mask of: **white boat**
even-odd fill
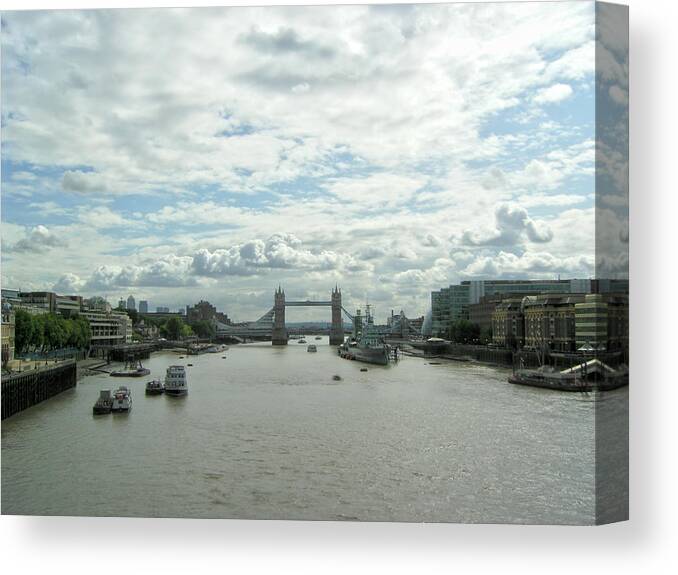
[[[312,344],[309,344],[307,348],[307,352],[317,352],[317,348],[316,345]]]
[[[113,397],[113,402],[111,408],[111,412],[129,412],[132,407],[132,400],[130,391],[126,386],[121,386],[114,392]]]
[[[186,375],[186,371],[184,365],[172,365],[167,368],[164,386],[165,393],[166,395],[179,396],[186,395],[188,392]]]

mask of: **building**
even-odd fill
[[[493,316],[493,343],[506,348],[524,348],[569,353],[579,351],[628,351],[628,296],[624,294],[580,294],[543,294],[514,298],[506,298],[497,304]]]
[[[65,317],[68,317],[79,314],[82,307],[83,299],[81,296],[72,295],[70,296],[60,296],[55,294],[55,311]]]
[[[201,300],[201,301],[193,306],[186,306],[185,312],[187,322],[190,323],[203,320],[212,321],[216,319],[219,322],[227,325],[231,325],[231,321],[226,314],[217,311],[216,307],[206,301]]]
[[[126,305],[126,309],[129,310],[136,310],[136,305],[135,298],[131,295],[129,295],[127,299]]]
[[[446,337],[449,333],[450,328],[452,323],[459,320],[468,318],[468,307],[470,295],[470,289],[469,282],[463,282],[459,285],[453,285],[431,293],[431,304],[432,322],[431,331],[433,335],[440,337]]]
[[[121,298],[118,303],[117,309],[122,310],[126,309],[126,303],[124,299],[122,298]]]
[[[161,313],[165,314],[170,313],[169,308],[170,307],[166,307],[160,306],[158,307],[156,307],[156,313]]]
[[[493,330],[493,316],[496,307],[506,296],[498,294],[481,296],[478,303],[469,304],[468,309],[468,318],[471,323],[477,324],[480,328],[481,334],[485,334]]]
[[[105,348],[132,342],[133,340],[132,322],[127,313],[117,310],[107,311],[100,309],[83,308],[79,314],[87,320],[90,326],[91,336],[91,341],[90,346],[95,349]]]
[[[15,314],[8,302],[7,304],[3,304],[1,320],[1,360],[3,368],[14,360],[15,344]]]
[[[139,303],[139,313],[143,314],[144,313],[148,313],[148,301],[144,300],[140,300]]]
[[[588,348],[611,351],[624,350],[628,349],[629,335],[629,316],[628,297],[624,294],[588,294],[584,301],[575,305],[575,322],[576,344],[577,349]]]
[[[523,299],[523,311],[525,326],[525,347],[532,349],[566,352],[573,352],[577,350],[576,339],[575,305],[583,303],[586,299],[586,294],[543,294],[534,296],[528,296]]]
[[[590,293],[594,287],[593,280],[583,279],[571,279],[563,280],[466,280],[457,285],[453,285],[431,293],[432,325],[432,334],[444,337],[448,334],[452,323],[461,319],[469,320],[470,306],[481,302],[482,297],[496,296],[512,296],[551,293]],[[487,326],[487,310],[481,307],[477,312],[484,316],[483,320]]]
[[[522,308],[522,297],[508,297],[503,299],[495,305],[495,309],[492,315],[492,340],[494,344],[505,348],[516,349],[523,347],[524,343],[524,320]]]

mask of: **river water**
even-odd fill
[[[595,516],[594,425],[596,404],[603,402],[622,417],[625,413],[629,388],[603,394],[562,393],[507,384],[507,370],[474,364],[406,357],[395,366],[378,367],[340,359],[324,337],[314,354],[292,341],[286,348],[257,343],[232,347],[227,353],[184,357],[169,352],[157,354],[143,364],[160,378],[169,364],[188,363],[189,395],[183,398],[144,395],[145,381],[96,375],[82,379],[77,387],[6,420],[2,425],[2,513],[12,514],[172,517],[591,524]],[[92,406],[101,390],[122,384],[132,388],[133,412],[93,417]]]

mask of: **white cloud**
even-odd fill
[[[570,97],[573,93],[571,86],[567,84],[558,83],[539,91],[534,97],[534,101],[539,104],[551,104],[560,102]]]
[[[53,248],[63,247],[67,245],[67,240],[63,238],[51,231],[45,225],[39,225],[26,232],[26,236],[13,244],[8,246],[8,251],[19,252],[33,252],[38,253],[47,251]]]
[[[473,230],[465,230],[462,236],[462,244],[468,246],[484,246],[511,247],[521,245],[524,241],[525,236],[533,243],[549,243],[553,238],[553,233],[545,222],[537,222],[530,218],[527,211],[523,208],[504,204],[496,208],[495,215],[495,229],[481,231]]]

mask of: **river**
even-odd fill
[[[596,409],[602,402],[620,416],[626,416],[628,388],[602,394],[563,393],[507,384],[507,370],[476,364],[407,357],[389,368],[342,360],[324,336],[315,354],[293,341],[286,347],[272,347],[270,343],[233,346],[226,353],[184,357],[168,352],[155,354],[143,364],[161,378],[169,364],[188,364],[189,396],[182,398],[144,395],[145,380],[111,378],[104,374],[83,378],[74,389],[9,418],[2,425],[2,513],[9,514],[455,522],[591,524],[595,517],[594,426]],[[92,416],[92,406],[101,390],[122,384],[132,388],[132,413]]]

